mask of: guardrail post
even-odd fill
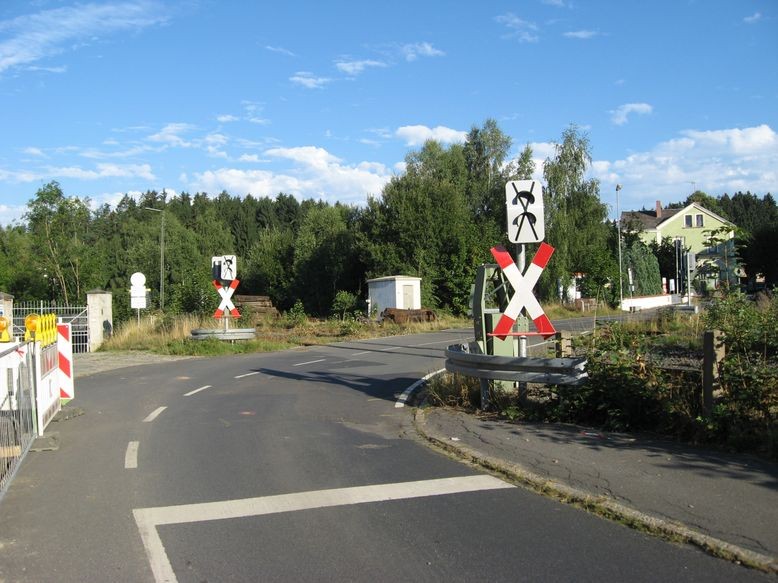
[[[520,380],[517,384],[518,400],[520,404],[525,405],[527,400],[528,383]],[[528,357],[528,340],[526,336],[519,336],[519,357]]]
[[[555,334],[556,356],[557,358],[572,357],[572,337],[570,332],[564,331],[560,331]]]
[[[725,350],[723,333],[720,330],[704,331],[703,344],[703,365],[702,378],[703,382],[702,393],[702,400],[703,414],[707,417],[711,416],[713,409],[713,390],[714,384],[717,384],[719,379],[718,366],[725,356]]]

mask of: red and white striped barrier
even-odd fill
[[[514,294],[492,334],[503,340],[511,333],[514,324],[524,307],[536,326],[538,333],[544,336],[550,336],[556,333],[555,329],[537,300],[532,291],[554,251],[553,247],[543,242],[523,276],[507,250],[501,246],[491,248],[491,252],[500,267],[514,290]]]
[[[67,402],[74,398],[74,378],[73,359],[71,329],[71,324],[67,323],[59,323],[57,326],[57,347],[59,367],[59,388],[60,400],[62,404]]]

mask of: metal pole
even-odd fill
[[[524,381],[519,381],[517,386],[518,396],[519,402],[523,404],[526,402],[527,396],[528,383]],[[519,336],[519,357],[526,358],[527,356],[528,347],[527,336]]]
[[[160,253],[160,311],[164,311],[164,236],[165,218],[165,214],[162,210],[161,222]]]
[[[622,188],[622,184],[617,184],[616,187],[617,209],[617,218],[618,240],[618,249],[619,271],[619,290],[620,298],[619,309],[623,310],[623,301],[622,262],[621,235],[621,228],[620,201],[619,192]]]
[[[687,254],[687,305],[691,307],[692,280],[691,282],[692,274],[692,270],[690,253],[688,251]]]

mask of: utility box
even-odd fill
[[[379,314],[387,308],[395,308],[409,310],[416,310],[421,309],[421,293],[420,288],[421,278],[409,276],[398,275],[378,278],[367,280],[368,288],[368,298],[370,314]]]

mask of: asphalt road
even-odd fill
[[[451,331],[356,342],[276,353],[213,359],[196,359],[121,369],[79,379],[76,403],[85,414],[49,426],[60,438],[59,450],[29,454],[0,507],[0,581],[129,581],[484,581],[550,580],[559,581],[766,581],[770,577],[709,556],[692,548],[670,544],[518,488],[427,448],[416,436],[408,409],[397,405],[401,392],[425,375],[443,367],[443,348],[467,340],[470,331]]]

